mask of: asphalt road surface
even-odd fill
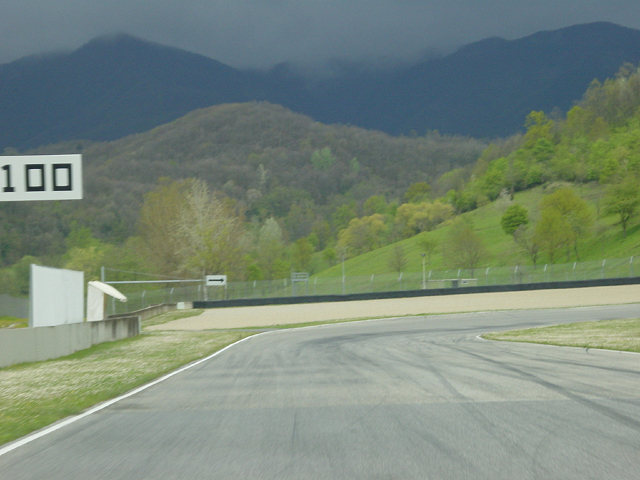
[[[640,354],[483,341],[476,337],[480,332],[577,321],[640,316],[640,304],[623,306],[527,311],[508,311],[379,320],[266,333],[250,339],[197,366],[81,420],[0,456],[1,479],[388,479],[640,479]]]

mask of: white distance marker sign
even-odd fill
[[[7,201],[69,200],[81,199],[83,194],[82,179],[82,156],[77,154],[69,155],[45,155],[23,156],[0,156],[0,202]]]

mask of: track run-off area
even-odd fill
[[[190,368],[0,455],[0,478],[95,479],[233,479],[237,478],[290,479],[637,479],[640,468],[640,354],[490,341],[478,337],[485,332],[585,321],[640,317],[640,296],[635,303],[594,298],[599,304],[616,303],[620,305],[570,306],[534,309],[513,304],[515,309],[388,318],[268,332],[253,336]],[[380,309],[370,316],[386,316]],[[261,318],[248,319],[259,326]],[[297,323],[311,320],[297,317]]]

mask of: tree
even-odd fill
[[[513,237],[516,243],[521,246],[531,259],[534,266],[536,265],[540,251],[540,246],[535,235],[533,230],[526,224],[521,224],[513,233]]]
[[[528,212],[526,208],[518,204],[514,204],[507,208],[507,209],[501,218],[501,226],[504,232],[509,235],[513,235],[518,228],[529,223]]]
[[[629,176],[622,181],[611,186],[608,190],[605,200],[605,212],[617,215],[625,236],[629,221],[635,214],[640,204],[640,193],[636,179]]]
[[[186,198],[188,190],[193,187],[193,180],[170,181],[169,179],[161,179],[158,186],[144,196],[144,202],[141,208],[137,228],[141,240],[142,255],[148,264],[153,266],[154,272],[170,275],[175,274],[179,270],[181,260],[178,255],[178,246],[174,228],[180,216],[186,207]]]
[[[428,201],[430,196],[431,188],[429,184],[425,182],[416,182],[410,186],[407,190],[404,195],[404,201],[408,203],[415,203],[424,202]]]
[[[454,268],[467,268],[473,270],[478,267],[487,254],[486,249],[480,237],[474,230],[471,221],[462,217],[457,217],[453,222],[447,234],[446,241],[443,247],[443,252],[445,259],[450,266]]]
[[[565,244],[565,240],[573,247],[576,258],[579,258],[578,251],[578,242],[589,230],[594,221],[592,213],[587,203],[574,192],[574,190],[568,187],[564,187],[557,190],[553,193],[544,197],[541,202],[541,211],[554,210],[559,214],[562,225],[566,232],[559,233],[559,239]],[[556,230],[555,229],[547,229],[548,233]]]
[[[570,245],[572,238],[569,226],[559,210],[552,208],[546,208],[542,210],[540,219],[536,224],[534,234],[532,240],[542,250],[546,252],[550,263],[553,263],[558,250],[563,247]]]
[[[384,222],[384,218],[380,213],[365,217],[352,219],[347,227],[340,231],[338,238],[338,246],[352,254],[358,255],[369,251],[382,245],[387,228]]]
[[[259,230],[256,251],[258,265],[266,279],[280,278],[282,274],[282,265],[285,248],[282,230],[277,220],[270,216]]]
[[[396,244],[389,259],[389,266],[395,271],[399,273],[403,272],[407,265],[408,261],[405,251],[402,245]]]
[[[363,207],[363,211],[364,215],[371,215],[376,213],[383,214],[387,213],[389,207],[385,198],[384,195],[375,195],[370,197],[364,202]]]
[[[224,197],[210,194],[207,186],[202,180],[196,180],[191,182],[190,188],[186,195],[184,206],[173,226],[173,236],[179,261],[180,270],[194,274],[221,273],[240,276],[245,270],[244,263],[246,248],[245,236],[242,223]]]
[[[400,228],[401,233],[405,238],[419,233],[425,231],[431,230],[432,228],[453,216],[454,210],[452,206],[438,201],[431,203],[427,202],[415,203],[406,203],[398,207],[396,214],[396,222]]]
[[[547,117],[543,111],[533,111],[526,117],[525,125],[527,131],[524,137],[524,144],[525,148],[531,148],[541,139],[551,140],[552,138],[554,126],[554,122]]]
[[[437,247],[439,243],[435,239],[428,234],[425,233],[420,236],[418,240],[418,244],[421,252],[425,254],[429,263],[431,262],[431,258]]]
[[[300,238],[293,244],[292,253],[292,267],[297,271],[309,271],[309,268],[314,249],[308,238]]]
[[[335,157],[331,151],[330,147],[325,147],[319,150],[315,150],[312,154],[311,158],[311,162],[315,169],[323,171],[330,169],[336,161]]]

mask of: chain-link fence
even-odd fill
[[[143,288],[139,285],[132,286],[120,285],[116,286],[129,298],[127,304],[109,299],[108,314],[137,310],[154,304],[213,300],[249,299],[314,295],[338,295],[427,289],[456,288],[470,286],[528,284],[551,282],[563,282],[640,276],[640,257],[636,263],[632,258],[558,264],[495,267],[468,269],[428,270],[421,272],[393,273],[337,277],[312,277],[301,280],[299,275],[292,278],[266,281],[228,282],[225,287],[205,287],[202,283],[188,286]]]
[[[128,297],[128,301],[123,303],[111,298],[107,299],[107,314],[125,313],[164,303],[189,302],[199,300],[222,300],[322,295],[338,295],[428,289],[453,288],[471,286],[524,284],[550,282],[560,282],[640,276],[640,259],[628,258],[558,264],[494,267],[470,269],[430,270],[415,272],[377,274],[353,276],[349,275],[334,277],[317,277],[295,274],[291,278],[266,281],[228,282],[225,287],[205,287],[203,283],[165,284],[161,283],[145,284],[117,284],[117,288]],[[29,298],[0,292],[0,316],[28,318]]]

